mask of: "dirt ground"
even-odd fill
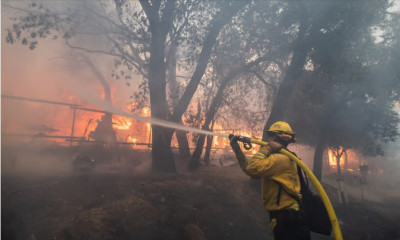
[[[147,151],[137,151],[108,161],[102,159],[92,171],[83,172],[73,171],[72,164],[74,155],[65,150],[56,149],[34,154],[9,151],[2,151],[2,164],[1,189],[2,239],[155,239],[273,239],[268,230],[268,214],[262,209],[259,182],[250,179],[242,173],[237,164],[229,167],[202,166],[199,171],[192,173],[185,171],[185,161],[177,161],[179,172],[175,174],[156,174],[148,172],[150,166],[149,155]],[[382,199],[378,202],[367,199],[362,200],[349,194],[347,204],[339,204],[336,186],[327,176],[327,183],[323,184],[332,202],[341,225],[344,239],[400,239],[400,199],[395,196]],[[334,238],[313,234],[313,239],[332,239]],[[99,154],[106,159],[111,155]],[[10,159],[17,162],[11,164]]]

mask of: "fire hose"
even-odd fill
[[[331,203],[326,193],[321,184],[316,177],[308,167],[297,157],[295,155],[284,149],[281,149],[279,152],[287,156],[297,164],[307,175],[311,180],[320,195],[329,216],[330,221],[332,225],[333,232],[336,240],[343,240],[341,231],[338,220],[335,213]],[[237,140],[243,143],[243,146],[246,150],[250,150],[252,147],[252,143],[259,145],[264,146],[268,145],[268,143],[260,140],[241,136],[237,136]]]
[[[151,124],[165,127],[195,132],[201,134],[210,135],[229,138],[229,136],[225,134],[212,132],[191,127],[184,126],[180,124],[175,123],[164,120],[157,119],[144,117],[127,113],[116,108],[108,103],[98,104],[99,100],[95,98],[89,97],[86,93],[80,95],[85,97],[85,99],[95,105],[101,105],[105,112],[109,112],[115,114],[132,118],[138,121],[151,123]],[[291,153],[285,149],[281,149],[279,152],[286,155],[298,165],[302,169],[311,180],[319,193],[327,211],[329,218],[331,222],[334,235],[336,240],[343,240],[339,224],[333,208],[327,195],[321,184],[312,172],[301,160]],[[244,148],[249,151],[252,148],[251,143],[259,145],[264,146],[268,145],[268,143],[260,140],[241,136],[238,136],[237,140],[243,142]],[[32,99],[13,96],[9,96],[2,94],[1,97],[5,97],[12,98],[19,100],[37,101],[46,103],[66,105],[77,107],[77,106],[73,104],[61,103],[44,100]]]

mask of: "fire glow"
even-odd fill
[[[131,127],[133,122],[132,119],[123,116],[119,116],[113,115],[112,121],[113,123],[113,127],[114,129],[125,130],[129,130]]]
[[[327,153],[329,166],[332,167],[336,168],[337,166],[337,156],[339,156],[339,163],[341,168],[345,168],[347,171],[354,172],[357,168],[359,164],[359,159],[355,151],[351,149],[344,150],[341,146],[337,151],[336,150],[328,149]],[[348,167],[346,168],[346,164]],[[351,167],[353,168],[349,168],[349,167]],[[343,153],[341,152],[344,151]],[[339,154],[342,153],[341,155]],[[347,157],[347,162],[346,160]]]
[[[106,113],[107,109],[101,110],[92,106],[81,106],[74,95],[67,95],[67,100],[74,99],[75,104],[67,102],[37,99],[16,99],[25,101],[17,109],[22,109],[27,106],[35,112],[39,117],[35,118],[36,122],[31,121],[33,127],[29,129],[23,129],[26,131],[30,130],[32,136],[42,136],[41,141],[55,141],[62,144],[67,142],[70,146],[79,139],[80,142],[85,141],[92,142],[97,140],[102,141],[102,132],[109,131],[107,126],[111,127],[118,142],[133,143],[143,146],[146,144],[151,144],[151,134],[152,128],[151,123],[143,121],[123,115]],[[229,148],[229,140],[226,135],[232,133],[248,136],[253,134],[244,131],[224,130],[220,124],[215,123],[215,128],[220,129],[214,137],[212,148]],[[136,112],[138,116],[147,118],[151,116],[151,111],[149,107],[145,107],[138,109],[138,104],[133,102],[125,106],[128,112]],[[37,102],[51,103],[53,105],[47,105],[45,109],[42,104]],[[195,148],[195,142],[189,141],[190,148]],[[189,140],[193,133],[189,131],[188,135]],[[13,131],[17,136],[18,130]],[[70,108],[64,108],[66,104]],[[174,142],[172,142],[171,146],[174,146]]]
[[[131,137],[133,136],[129,136],[126,138],[126,142],[136,143],[137,142],[137,138]]]
[[[329,165],[332,166],[337,166],[337,157],[332,149],[329,149],[328,151],[328,155]],[[343,166],[345,161],[345,154],[342,154],[339,158],[339,162],[340,166]],[[340,151],[342,151],[343,150],[341,146],[339,150]]]

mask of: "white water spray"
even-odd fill
[[[111,104],[105,102],[92,95],[91,95],[86,92],[84,93],[80,91],[83,89],[73,89],[73,91],[87,101],[96,106],[103,109],[104,111],[134,119],[138,121],[151,123],[150,124],[164,127],[169,128],[197,133],[206,135],[210,135],[215,136],[227,138],[230,136],[225,134],[208,131],[192,127],[184,126],[184,125],[168,121],[154,118],[143,117],[125,112],[115,107]]]
[[[151,118],[143,117],[125,112],[118,109],[113,106],[106,106],[108,107],[103,107],[104,111],[105,111],[118,115],[127,117],[132,118],[138,121],[151,123],[150,124],[174,129],[187,131],[191,132],[195,132],[200,134],[217,136],[222,137],[226,137],[227,139],[230,135],[225,134],[208,131],[192,127],[188,127],[183,125],[168,121],[154,118]]]

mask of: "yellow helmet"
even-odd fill
[[[282,140],[286,142],[292,143],[296,141],[296,134],[292,129],[288,123],[283,121],[278,121],[274,123],[273,123],[267,131],[267,133],[272,133],[279,137]]]

